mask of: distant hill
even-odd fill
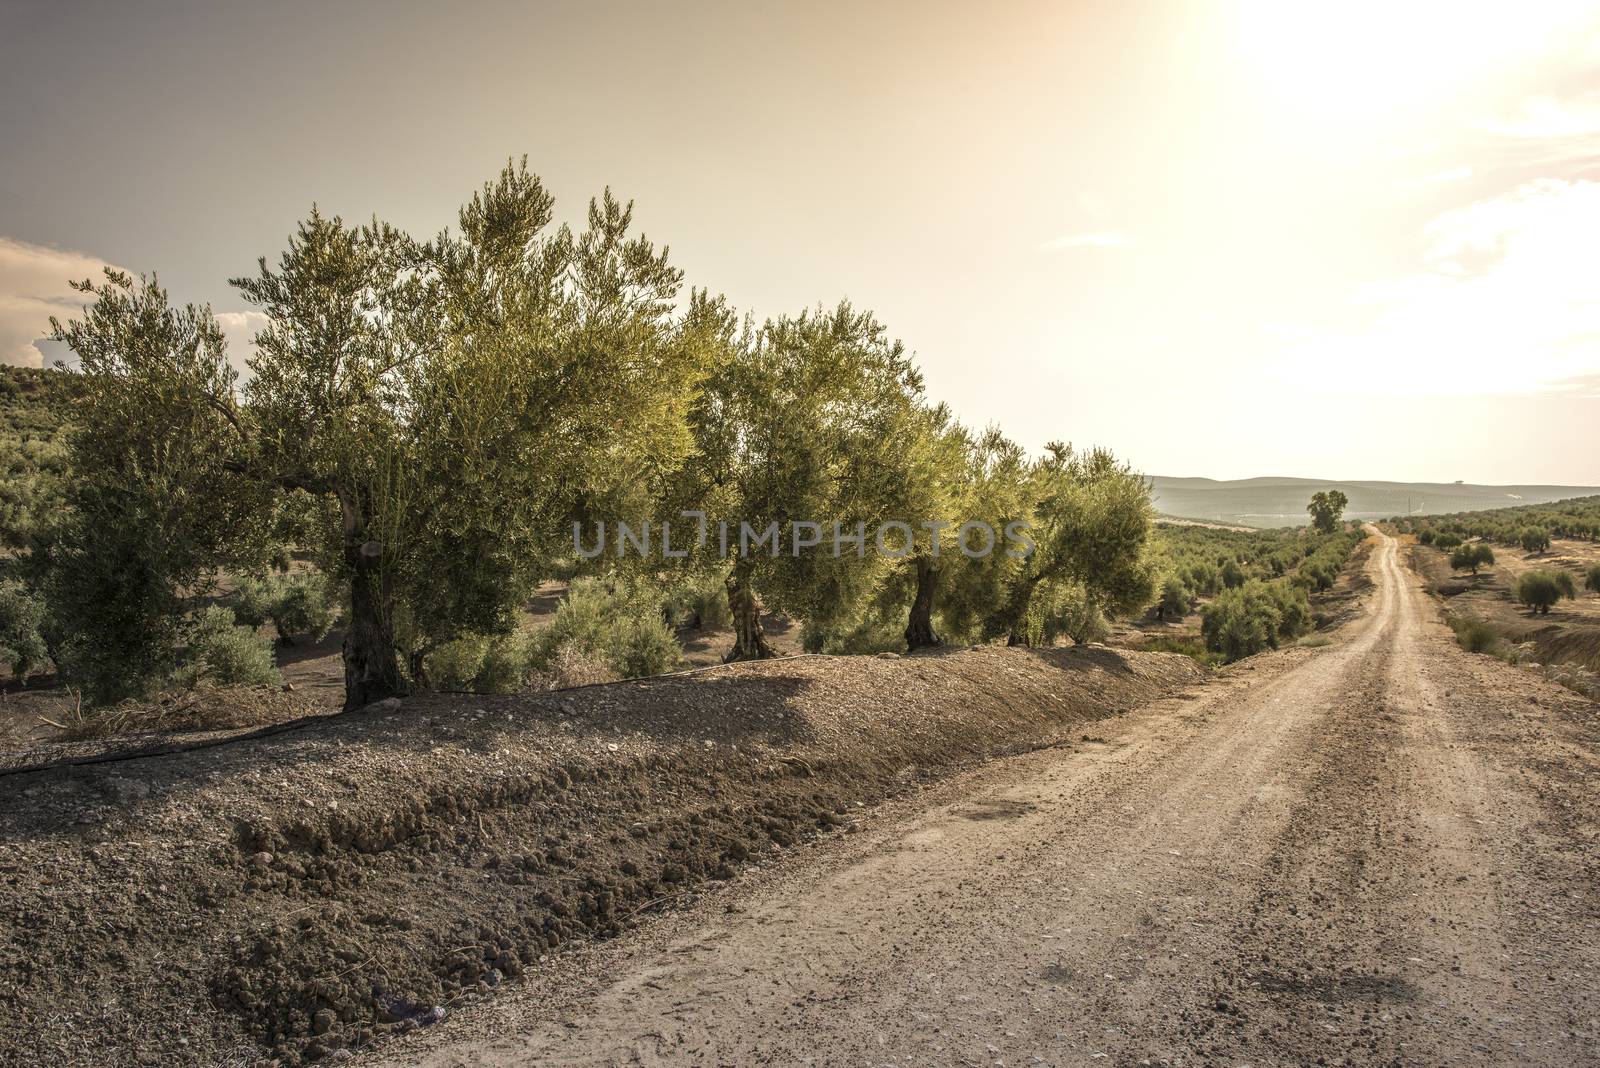
[[[1329,489],[1342,490],[1350,500],[1345,516],[1355,519],[1375,519],[1408,514],[1438,514],[1544,503],[1600,493],[1600,488],[1588,486],[1522,485],[1491,486],[1456,483],[1413,483],[1378,481],[1341,481],[1283,477],[1262,477],[1230,481],[1151,476],[1157,511],[1171,516],[1261,527],[1292,526],[1307,523],[1305,507],[1314,491]]]

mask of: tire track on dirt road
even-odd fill
[[[1326,649],[1293,649],[1232,668],[1214,683],[1100,725],[1105,738],[996,763],[889,812],[873,830],[822,845],[703,904],[557,966],[493,1005],[384,1052],[395,1065],[686,1064],[1584,1063],[1596,1038],[1597,963],[1593,704],[1497,662],[1460,651],[1387,537],[1367,563],[1376,584],[1366,613]]]

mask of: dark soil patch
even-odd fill
[[[303,1063],[439,1020],[447,1007],[543,966],[563,945],[612,935],[707,880],[731,878],[743,864],[821,833],[845,833],[858,809],[973,762],[1078,737],[1085,722],[1144,703],[1203,675],[1187,657],[1094,650],[983,649],[912,658],[809,658],[538,695],[458,698],[432,695],[191,751],[0,776],[0,999],[7,1004],[0,1053],[17,1064]]]

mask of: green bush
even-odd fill
[[[1282,640],[1292,640],[1312,627],[1312,616],[1306,592],[1302,584],[1285,580],[1271,581],[1251,580],[1239,588],[1225,591],[1203,611],[1202,634],[1207,648],[1230,662],[1270,649],[1277,649]]]
[[[488,643],[482,637],[470,636],[444,643],[427,655],[425,661],[426,683],[430,688],[441,691],[472,691],[486,656]]]
[[[1527,552],[1536,553],[1547,551],[1551,545],[1550,533],[1541,527],[1529,526],[1522,529],[1518,537],[1520,546]]]
[[[1225,661],[1222,654],[1208,649],[1200,641],[1168,638],[1157,638],[1145,642],[1137,647],[1140,651],[1174,653],[1190,657],[1206,667],[1215,667]]]
[[[1163,583],[1159,600],[1157,604],[1157,619],[1165,619],[1169,614],[1180,619],[1187,614],[1194,600],[1193,590],[1182,580],[1176,577],[1169,577]]]
[[[608,635],[604,648],[605,660],[624,679],[665,673],[680,668],[683,658],[682,650],[671,630],[659,615],[644,615],[616,624]]]
[[[320,641],[332,628],[337,618],[339,598],[325,575],[316,572],[299,575],[272,575],[263,579],[249,578],[240,582],[233,604],[239,622],[253,627],[272,622],[283,644],[293,644],[297,638],[307,638],[314,642]]]
[[[646,589],[630,591],[619,583],[608,584],[589,578],[575,580],[550,624],[535,632],[529,641],[527,663],[531,670],[547,673],[553,670],[562,651],[590,656],[599,655],[621,677],[635,677],[673,670],[682,662],[682,651],[663,616],[660,597],[651,597]]]
[[[1203,611],[1202,634],[1206,647],[1231,662],[1277,646],[1277,636],[1282,617],[1276,599],[1264,583],[1257,580],[1223,592]]]
[[[254,628],[237,625],[234,612],[227,607],[210,606],[189,628],[184,656],[177,679],[189,687],[201,682],[220,686],[277,684],[282,680],[274,664],[271,643],[258,637]]]
[[[1535,614],[1546,614],[1563,597],[1574,597],[1576,593],[1575,585],[1571,574],[1565,571],[1538,570],[1525,573],[1519,580],[1515,589],[1515,595],[1518,602],[1528,607]]]
[[[526,640],[519,634],[496,636],[487,643],[471,688],[478,693],[517,693],[525,687],[529,673],[529,656]]]
[[[663,604],[663,613],[670,626],[701,630],[717,629],[730,625],[731,617],[724,577],[720,572],[697,574],[669,590]]]
[[[1470,652],[1487,654],[1492,652],[1499,643],[1499,636],[1492,626],[1483,620],[1472,619],[1452,618],[1449,622],[1456,635],[1459,645]]]
[[[19,583],[7,582],[0,585],[0,662],[10,667],[14,677],[21,680],[36,668],[42,667],[49,661],[47,647],[41,632],[44,620],[43,604]]]
[[[1436,548],[1446,551],[1452,550],[1462,544],[1464,539],[1458,534],[1451,532],[1439,532],[1434,535],[1431,544]]]
[[[1586,587],[1589,591],[1600,593],[1600,564],[1590,566],[1586,574]]]
[[[1456,570],[1470,569],[1473,575],[1478,574],[1480,568],[1495,563],[1493,550],[1487,545],[1481,542],[1461,545],[1453,552],[1450,558],[1451,567]]]

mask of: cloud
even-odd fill
[[[1124,246],[1132,243],[1132,239],[1120,231],[1100,231],[1067,235],[1046,242],[1040,247],[1053,250],[1079,248],[1103,248]]]
[[[1470,166],[1462,166],[1426,175],[1401,180],[1396,184],[1403,188],[1415,188],[1468,179],[1474,176],[1474,169]]]
[[[65,346],[49,340],[51,315],[63,320],[80,314],[86,296],[71,289],[68,280],[100,279],[106,261],[85,253],[60,250],[0,237],[0,364],[39,367],[60,359],[72,364],[72,356]],[[266,315],[257,311],[229,311],[215,314],[228,340],[229,363],[244,374],[246,360],[254,350],[253,337],[266,325]]]
[[[1498,196],[1438,216],[1423,229],[1425,246],[1418,272],[1360,288],[1352,295],[1351,310],[1357,325],[1299,346],[1278,370],[1298,384],[1309,385],[1338,366],[1355,388],[1402,396],[1537,393],[1582,394],[1592,389],[1600,371],[1600,260],[1600,181],[1537,179]]]
[[[69,288],[68,281],[99,277],[105,262],[90,255],[44,247],[0,237],[0,363],[36,367],[43,365],[43,350],[36,343],[49,336],[51,315],[62,318],[77,313],[83,304],[82,295]]]
[[[1524,98],[1514,112],[1477,124],[1477,131],[1489,142],[1483,147],[1484,157],[1497,165],[1564,177],[1582,177],[1600,170],[1600,92],[1589,92],[1570,97],[1534,96]]]
[[[266,327],[268,319],[264,312],[252,311],[215,312],[215,318],[226,336],[229,363],[242,375],[249,375],[245,362],[254,352],[254,336]]]

